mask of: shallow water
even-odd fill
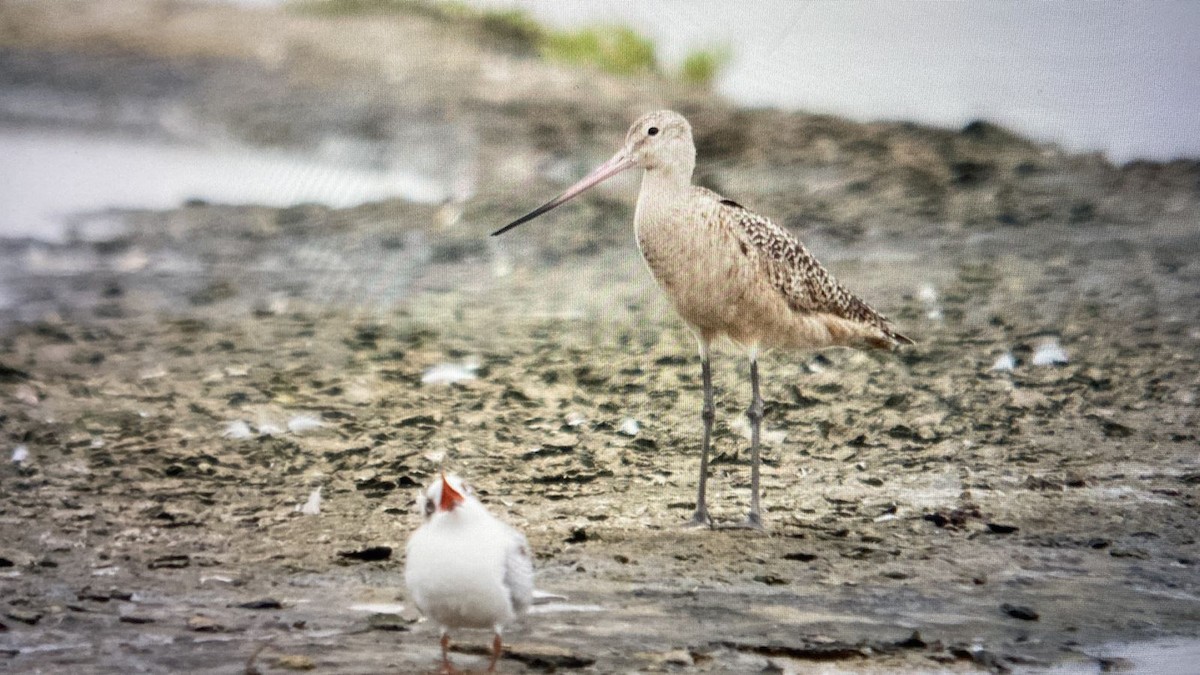
[[[231,144],[200,146],[114,133],[95,133],[80,130],[0,127],[0,198],[0,238],[31,238],[60,243],[77,231],[95,229],[96,217],[84,218],[111,209],[164,209],[176,207],[188,200],[283,207],[304,203],[320,203],[337,209],[394,197],[421,203],[437,203],[451,196],[451,187],[404,169],[337,162],[300,153]],[[332,139],[324,145],[335,155],[339,143]]]

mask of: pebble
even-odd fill
[[[303,655],[284,655],[277,658],[274,663],[275,667],[281,669],[303,671],[315,669],[316,664],[310,657]]]
[[[467,363],[458,364],[452,363],[441,363],[426,370],[421,377],[422,384],[437,385],[447,385],[476,379],[476,372],[479,368],[479,364]]]
[[[632,437],[636,436],[640,430],[640,426],[637,420],[627,417],[622,420],[618,429],[618,433]]]
[[[17,608],[12,608],[4,615],[11,619],[30,625],[36,625],[43,617],[42,613],[32,610]]]
[[[302,514],[307,515],[316,515],[320,514],[321,508],[321,495],[322,487],[318,487],[311,492],[307,500],[304,504],[296,506],[296,510]]]
[[[249,425],[244,421],[239,420],[228,423],[221,436],[234,440],[246,440],[254,437],[254,434]]]
[[[1034,610],[1027,606],[1012,605],[1008,603],[1001,604],[1001,610],[1010,617],[1027,621],[1037,621],[1040,615]]]
[[[377,561],[390,559],[393,551],[392,547],[386,546],[371,546],[361,549],[350,551],[343,551],[338,553],[339,557],[346,560],[369,561]]]
[[[25,462],[29,456],[28,447],[24,444],[20,444],[15,447],[13,451],[11,461],[18,464]]]
[[[1031,360],[1032,364],[1036,366],[1050,366],[1067,364],[1069,361],[1067,354],[1055,338],[1048,338],[1037,345]]]
[[[298,434],[324,427],[325,423],[321,420],[311,415],[297,415],[288,420],[287,425],[288,431],[294,434]]]
[[[401,632],[406,632],[410,630],[409,626],[412,622],[399,614],[393,613],[375,613],[368,616],[367,621],[368,628],[372,630],[377,630]]]
[[[990,371],[999,372],[1005,372],[1012,371],[1016,366],[1016,362],[1015,358],[1011,352],[1006,352],[997,357],[990,368]]]
[[[212,618],[202,615],[196,615],[188,619],[187,626],[190,630],[198,632],[222,632],[225,628]]]

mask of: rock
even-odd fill
[[[689,651],[682,649],[677,649],[655,655],[654,658],[655,663],[665,666],[676,666],[689,667],[695,665],[695,660]]]
[[[236,605],[239,608],[255,610],[267,610],[282,609],[283,605],[279,601],[272,598],[265,598],[247,602]]]
[[[161,556],[151,561],[148,565],[148,569],[177,569],[189,567],[191,561],[189,556],[185,554],[174,554],[170,555]]]
[[[789,583],[787,580],[773,574],[765,574],[763,575],[757,575],[753,577],[753,581],[767,585],[785,585]]]
[[[410,630],[409,626],[413,623],[413,620],[407,619],[400,614],[390,613],[374,613],[368,616],[367,621],[368,628],[372,630],[376,630],[402,632],[406,632]]]
[[[1001,604],[1001,610],[1010,617],[1026,621],[1037,621],[1040,615],[1034,610],[1027,606],[1012,605],[1008,603]]]
[[[304,655],[284,655],[277,658],[274,662],[275,667],[286,670],[305,671],[315,669],[316,664],[312,658]]]
[[[157,620],[153,618],[140,615],[130,614],[122,614],[119,618],[119,622],[138,625],[153,623]]]
[[[212,618],[202,615],[196,615],[187,620],[187,625],[188,629],[197,632],[221,632],[225,630],[225,627]]]
[[[4,614],[9,618],[29,625],[36,625],[42,619],[43,614],[34,610],[19,608],[12,608]]]
[[[1120,558],[1125,558],[1148,559],[1152,556],[1144,549],[1133,547],[1113,547],[1110,551],[1110,556]]]
[[[390,559],[393,551],[392,547],[386,546],[370,546],[362,549],[351,551],[343,551],[338,553],[339,557],[345,560],[360,561],[378,561]]]
[[[503,657],[520,662],[533,669],[553,672],[557,669],[573,669],[586,668],[596,663],[596,658],[553,645],[519,643],[505,646]]]

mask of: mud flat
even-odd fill
[[[134,122],[160,134],[217,126],[242,143],[313,152],[332,134],[403,151],[432,128],[471,149],[470,185],[444,205],[385,200],[348,208],[237,206],[194,201],[174,209],[111,213],[60,241],[4,240],[0,290],[0,663],[18,672],[423,672],[436,664],[436,636],[407,603],[402,586],[403,544],[416,519],[411,498],[443,461],[472,480],[485,502],[527,533],[537,554],[538,588],[553,594],[511,637],[504,672],[1047,671],[1184,667],[1193,662],[1200,625],[1197,416],[1200,297],[1200,194],[1195,163],[1112,165],[1033,144],[984,123],[953,131],[736,109],[673,85],[577,73],[483,42],[426,16],[322,18],[234,8],[133,2],[121,13],[60,13],[33,3],[6,3],[0,52],[8,65],[0,103],[38,88],[70,100],[138,100],[146,116],[88,118],[107,129]],[[629,233],[634,186],[626,182],[498,242],[483,235],[608,151],[637,110],[668,104],[686,110],[699,130],[701,179],[790,225],[837,274],[919,341],[895,356],[839,351],[763,358],[768,436],[764,474],[767,533],[680,528],[693,509],[701,389],[693,342],[649,282]],[[730,350],[715,363],[718,404],[712,507],[719,522],[737,521],[748,500],[745,364]],[[444,86],[396,84],[397,71],[419,79],[421,59],[442,59]],[[487,636],[463,634],[455,661],[480,668]],[[4,124],[88,128],[77,120],[34,118],[9,105]],[[602,103],[571,83],[585,79],[613,94]],[[196,125],[162,126],[166,108]],[[443,45],[434,54],[403,52],[416,43]],[[348,41],[365,30],[394,40]],[[319,514],[301,511],[319,487]],[[255,86],[283,97],[246,98]],[[546,98],[527,94],[551,81]]]

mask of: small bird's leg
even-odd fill
[[[443,631],[440,642],[442,654],[442,660],[441,667],[439,671],[440,675],[454,675],[455,672],[449,658],[449,647],[450,643],[448,633]]]
[[[695,526],[705,526],[711,523],[706,506],[706,484],[708,472],[708,457],[710,450],[712,428],[715,417],[715,409],[713,401],[713,393],[708,344],[702,344],[701,355],[703,395],[704,401],[701,415],[704,426],[698,491],[695,514],[688,525]]]
[[[760,482],[760,432],[761,424],[764,414],[764,402],[761,396],[760,391],[757,361],[756,357],[752,355],[750,365],[750,373],[752,392],[752,401],[746,413],[751,425],[751,495],[750,510],[745,525],[750,528],[759,529],[763,528],[760,512],[759,494]]]
[[[494,673],[496,665],[502,651],[502,640],[500,634],[497,632],[494,637],[491,657],[487,671],[489,673]]]

